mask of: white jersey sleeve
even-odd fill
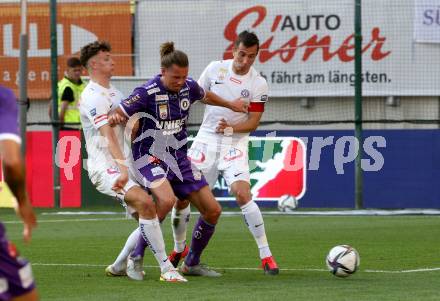
[[[210,90],[211,82],[211,78],[212,78],[211,74],[212,70],[214,67],[216,62],[214,61],[213,61],[206,67],[199,78],[198,82],[199,86],[203,88],[205,91],[209,91]]]
[[[111,109],[110,104],[107,100],[103,100],[99,94],[91,94],[87,100],[88,101],[83,103],[83,107],[84,112],[88,119],[95,129],[98,129],[104,125],[108,123],[108,114]]]
[[[258,76],[255,81],[255,85],[253,88],[252,98],[250,100],[249,112],[263,112],[264,110],[264,106],[268,99],[268,86],[267,82],[263,77],[259,76]]]

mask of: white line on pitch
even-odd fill
[[[369,269],[361,271],[367,273],[410,273],[425,272],[440,271],[440,267],[435,268],[426,268],[406,270],[369,270]],[[96,264],[87,264],[65,263],[32,263],[33,266],[59,266],[82,267],[105,267],[108,265]],[[280,268],[281,271],[296,271],[317,272],[328,272],[327,269],[303,268]],[[226,270],[261,270],[260,268],[238,267],[213,267],[213,269]],[[157,266],[145,265],[144,268],[160,268]]]
[[[84,219],[64,219],[50,220],[46,220],[40,219],[39,218],[38,223],[48,223],[67,222],[74,222],[93,221],[107,221],[126,220],[131,220],[131,218],[86,218]],[[7,224],[20,224],[23,222],[16,220],[12,221],[2,221],[2,223]]]
[[[67,222],[73,222],[94,221],[115,221],[128,220],[132,220],[132,218],[130,217],[121,217],[117,218],[88,218],[56,219],[38,219],[38,223],[48,223]],[[23,223],[19,220],[14,220],[10,221],[2,221],[3,224],[21,224]],[[225,217],[240,216],[243,214],[240,212],[235,213],[237,214],[227,214],[223,216]],[[192,212],[191,215],[199,215],[199,213],[197,212]],[[124,216],[123,215],[122,212],[120,215]]]
[[[422,268],[420,269],[402,270],[397,271],[379,270],[366,270],[363,272],[374,273],[412,273],[423,272],[440,271],[440,268]]]

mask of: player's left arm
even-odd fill
[[[255,93],[249,105],[247,119],[242,122],[235,124],[229,124],[223,117],[220,121],[216,129],[217,133],[224,133],[228,134],[239,133],[249,133],[256,130],[260,123],[260,121],[265,109],[265,104],[268,99],[268,87],[267,82],[262,78],[255,88]]]
[[[249,133],[254,131],[258,128],[263,112],[249,112],[248,114],[248,118],[244,121],[240,123],[233,125],[229,125],[225,119],[223,117],[220,121],[216,129],[216,132],[221,133],[231,133],[229,134],[236,133]]]
[[[228,101],[224,99],[216,94],[210,91],[206,91],[205,93],[205,97],[201,100],[203,103],[215,106],[219,106],[224,107],[236,112],[244,112],[244,113],[248,112],[248,107],[249,103],[245,100],[241,98],[239,98],[233,101]]]

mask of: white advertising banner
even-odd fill
[[[414,38],[416,42],[427,43],[440,43],[440,0],[415,0],[415,6],[414,29]]]
[[[354,96],[354,0],[336,0],[328,1],[312,0],[236,1],[232,0],[166,1],[152,0],[138,2],[135,24],[136,75],[150,77],[158,73],[160,69],[159,46],[166,41],[174,41],[176,48],[188,53],[190,61],[190,76],[197,79],[210,61],[232,58],[232,44],[238,33],[246,29],[254,31],[260,39],[260,50],[254,66],[268,81],[271,96],[283,97],[288,96]],[[414,0],[370,0],[362,2],[363,58],[363,94],[369,96],[406,95],[440,95],[440,45],[413,43]]]

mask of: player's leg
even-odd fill
[[[183,259],[188,254],[188,248],[186,245],[186,234],[190,216],[190,208],[188,200],[179,200],[173,208],[171,218],[171,222],[174,241],[174,248],[172,252],[169,256],[170,260],[176,268],[181,259]],[[206,181],[212,189],[214,186],[218,177],[218,172],[216,164],[218,158],[215,142],[209,145],[196,140],[192,145],[188,153],[188,157],[191,158],[191,167],[196,174],[201,170]]]
[[[266,235],[264,221],[260,209],[257,204],[253,201],[250,186],[250,176],[248,158],[247,145],[235,145],[232,150],[227,152],[227,155],[220,160],[219,167],[228,186],[230,191],[234,196],[242,212],[246,224],[248,228],[255,240],[259,249],[259,254],[262,261],[262,265],[266,274],[274,275],[278,274],[279,270],[277,265],[272,256]]]
[[[114,263],[108,266],[105,271],[107,276],[126,276],[127,259],[130,254],[134,249],[138,240],[140,233],[139,228],[136,228],[128,237],[124,246],[118,255]]]
[[[124,199],[126,203],[135,209],[139,215],[139,229],[143,239],[144,244],[150,248],[160,267],[161,271],[161,280],[170,281],[187,281],[177,273],[168,259],[159,220],[156,213],[156,208],[152,199],[143,189],[138,186],[134,186],[127,191]],[[175,201],[175,197],[167,180],[165,178],[159,185],[151,190],[155,196],[157,202],[167,203],[171,209]],[[133,269],[139,273],[139,268],[136,264],[142,263],[143,254],[137,254],[137,246],[128,259],[127,273],[130,277],[129,270],[132,261],[134,264]],[[144,277],[138,273],[136,280],[140,280]]]
[[[172,210],[171,215],[171,221],[174,243],[174,248],[170,255],[169,254],[169,259],[175,268],[178,266],[180,260],[184,258],[188,253],[189,250],[186,244],[186,233],[188,225],[190,218],[190,204],[188,200],[178,200]]]
[[[181,268],[183,275],[191,275],[200,276],[217,277],[222,275],[203,265],[200,265],[200,258],[203,251],[206,247],[215,231],[215,227],[221,214],[221,207],[214,197],[208,185],[206,185],[199,190],[191,192],[187,197],[190,201],[199,211],[201,215],[196,223],[194,227],[190,249],[190,250]]]
[[[2,288],[0,291],[0,300],[13,300],[34,301],[38,301],[38,295],[35,286],[34,280],[30,263],[22,258],[18,259],[18,252],[16,248],[6,237],[4,226],[0,222],[0,287]]]
[[[11,301],[38,301],[39,299],[38,294],[36,289],[34,288],[29,292],[17,297],[11,299]]]
[[[152,182],[150,190],[155,198],[156,204],[163,204],[162,208],[166,208],[170,210],[175,202],[176,197],[175,197],[171,187],[168,180],[164,178]],[[148,245],[142,237],[142,235],[140,235],[133,251],[131,254],[131,257],[136,258],[144,256],[144,250]]]
[[[105,270],[107,276],[126,276],[127,260],[132,251],[133,251],[137,245],[139,239],[140,242],[139,245],[142,251],[144,250],[146,246],[138,228],[135,228],[129,236],[126,241],[126,242],[113,264],[109,265]],[[156,201],[156,208],[158,217],[160,222],[164,220],[169,210],[165,205],[160,206]],[[130,214],[137,222],[139,217],[137,212],[133,211],[135,210],[127,206],[127,214]],[[188,248],[185,249],[188,250]]]
[[[255,240],[259,249],[260,258],[262,261],[262,265],[266,274],[275,275],[279,273],[278,267],[271,253],[266,235],[264,221],[260,210],[257,204],[252,199],[249,181],[238,180],[233,182],[230,186],[231,193],[235,196],[237,202],[243,214],[244,220]]]

